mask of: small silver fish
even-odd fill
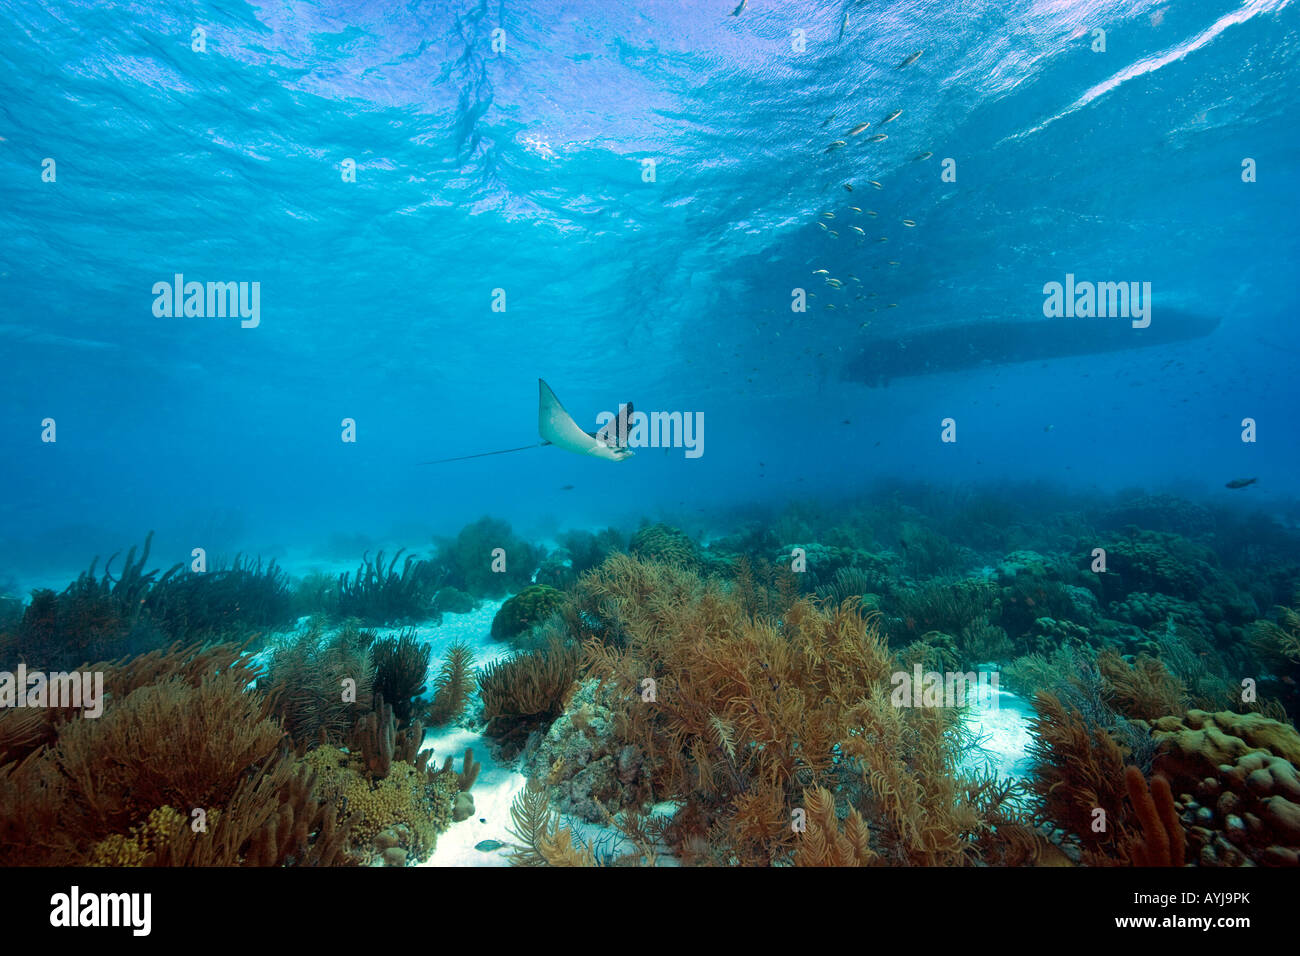
[[[880,133],[873,135],[870,139],[871,142],[883,142],[888,138],[887,134]]]
[[[902,61],[895,69],[902,69],[913,63],[923,55],[925,49],[921,49],[911,54]]]
[[[916,225],[915,221],[908,219],[903,219],[902,224],[907,227],[915,227]]]
[[[878,189],[883,189],[883,185],[879,182],[874,180],[869,183],[874,187]]]
[[[897,109],[892,112],[882,121],[882,125],[894,121],[900,116],[903,111],[901,109]]]
[[[859,124],[849,131],[848,135],[853,136],[857,135],[869,128],[870,124],[869,122],[864,122]]]
[[[740,14],[745,8],[747,4],[748,0],[741,0],[740,4],[732,11],[731,16],[739,16]]]
[[[929,151],[925,151],[918,154],[913,158],[919,161],[928,159],[933,156],[933,152]]]

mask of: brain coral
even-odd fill
[[[641,528],[633,537],[629,549],[632,554],[640,558],[660,561],[683,567],[693,567],[697,560],[696,546],[687,535],[678,529],[662,524],[654,524]]]
[[[506,601],[493,619],[491,635],[495,640],[507,639],[527,631],[543,622],[562,607],[565,597],[563,591],[544,585],[530,585]]]

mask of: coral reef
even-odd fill
[[[1104,544],[1107,555],[1107,572],[1100,576],[1103,592],[1110,601],[1135,591],[1154,592],[1193,601],[1215,578],[1217,561],[1213,552],[1178,535],[1130,528],[1123,537],[1114,538]]]
[[[240,558],[206,573],[149,567],[152,538],[98,570],[98,559],[68,587],[0,601],[0,655],[33,669],[66,670],[98,660],[106,691],[104,716],[92,720],[73,707],[0,707],[0,864],[127,865],[407,865],[430,854],[440,830],[476,815],[470,790],[481,768],[470,751],[435,766],[423,744],[426,723],[488,733],[499,761],[514,757],[531,782],[513,806],[514,862],[530,865],[652,865],[668,857],[687,865],[1300,865],[1300,740],[1291,717],[1300,705],[1300,615],[1292,609],[1300,579],[1300,540],[1284,514],[1271,519],[1124,491],[1105,502],[1026,488],[1020,498],[896,482],[864,502],[737,509],[729,535],[697,522],[644,524],[629,541],[619,531],[568,531],[549,555],[489,517],[465,527],[430,560],[369,550],[355,575],[308,575],[291,587],[276,563]],[[1003,685],[1033,700],[1031,774],[1022,784],[961,770],[979,746],[957,708],[893,705],[892,678],[919,665],[936,671],[1002,666]],[[380,638],[367,624],[433,622],[511,593],[492,623],[492,636],[516,641],[516,654],[477,671],[469,643],[452,644],[431,674],[431,646],[413,628]],[[583,838],[558,815],[602,827],[603,837]]]
[[[169,808],[160,808],[163,823],[171,828],[156,835],[146,849],[145,866],[331,866],[355,864],[358,860],[346,851],[349,838],[348,825],[337,821],[335,803],[319,798],[315,778],[294,761],[283,758],[240,784],[225,808],[207,813],[206,826],[196,829],[194,823]]]
[[[1257,713],[1243,714],[1190,710],[1182,717],[1164,717],[1153,723],[1153,735],[1163,745],[1154,765],[1181,794],[1175,806],[1188,830],[1188,842],[1200,866],[1241,865],[1248,861],[1259,865],[1300,866],[1300,741],[1295,728]]]
[[[1098,528],[1106,530],[1122,530],[1130,525],[1155,531],[1190,537],[1213,533],[1215,529],[1215,518],[1207,509],[1183,498],[1171,495],[1140,495],[1104,510],[1098,515],[1096,523]]]

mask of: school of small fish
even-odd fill
[[[873,124],[865,119],[853,124],[842,134],[844,138],[832,140],[824,149],[827,154],[843,151],[843,156],[857,156],[860,149],[846,150],[850,142],[874,144],[884,143],[891,138],[881,131],[858,140]],[[847,289],[844,280],[836,277],[826,268],[816,268],[811,275],[823,278],[826,286],[832,290],[843,291]],[[826,224],[837,218],[833,210],[822,210],[816,224],[832,239],[839,237],[840,233]],[[862,216],[877,218],[879,214],[875,209],[865,210],[858,206],[849,206],[840,215],[851,217]],[[893,69],[902,70],[916,63],[926,51],[920,48],[907,56]],[[896,122],[903,114],[903,108],[894,108],[878,121],[879,127]],[[860,225],[849,223],[848,230],[858,238],[856,244],[860,247],[868,235]],[[867,301],[878,297],[880,293],[857,291],[852,301]],[[913,161],[927,160],[935,154],[929,150],[922,150],[910,156]],[[840,25],[839,40],[843,40],[849,25],[849,18],[846,12]],[[898,221],[906,228],[917,228],[916,219],[900,217]],[[871,179],[865,183],[882,192],[886,187],[881,180]],[[837,119],[839,110],[826,118],[820,125],[824,129]],[[846,278],[857,287],[861,288],[861,282],[855,274],[847,273]],[[825,311],[838,311],[837,305],[832,301],[822,305]],[[842,186],[846,192],[852,193],[855,187],[852,181],[845,181]],[[745,7],[747,0],[743,0],[733,12],[737,16]],[[883,235],[875,238],[876,243],[887,243],[890,237]],[[900,266],[899,260],[890,259],[886,264],[891,267]],[[858,327],[864,331],[872,324],[864,320]],[[900,307],[897,302],[890,302],[885,307],[891,309]],[[809,297],[815,297],[816,293],[808,292]],[[841,158],[831,162],[842,163]]]

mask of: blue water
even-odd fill
[[[734,18],[732,0],[496,3],[58,3],[4,3],[0,21],[0,573],[48,565],[72,570],[157,528],[163,552],[304,547],[340,534],[415,546],[489,512],[526,527],[588,526],[864,492],[880,479],[920,480],[945,488],[1046,480],[1077,491],[1142,487],[1287,511],[1300,488],[1296,417],[1300,6],[1287,0],[1243,2],[833,3],[752,1]],[[900,378],[876,389],[844,378],[845,365],[874,341],[942,327],[956,343],[972,323],[1041,320],[1044,282],[1079,279],[1152,282],[1154,323],[1179,312],[1218,319],[1215,333],[1172,345]],[[704,414],[705,454],[647,448],[620,465],[541,449],[432,467],[415,463],[536,442],[536,379],[544,376],[584,428],[619,403]],[[179,273],[193,280],[260,282],[260,321],[154,316],[152,286]],[[859,276],[862,300],[826,287],[819,270]],[[790,311],[794,287],[817,292],[804,314]],[[940,442],[940,421],[957,421],[957,442]],[[1258,442],[1239,439],[1245,417],[1258,422]],[[43,419],[56,420],[57,442],[41,442]],[[357,442],[340,440],[345,417],[357,422]],[[1257,182],[1241,181],[1245,157],[1257,161]],[[848,218],[851,205],[879,213],[871,222]],[[190,48],[194,27],[206,30],[206,52]],[[1106,29],[1106,52],[1091,50],[1096,27]],[[55,159],[56,181],[42,182],[44,158]],[[506,312],[491,310],[496,288],[506,289]],[[793,30],[806,30],[806,51],[792,51]],[[956,182],[940,178],[946,158],[956,160]],[[1233,492],[1224,483],[1245,476],[1259,483]],[[356,161],[356,182],[343,182],[343,160]],[[831,210],[839,238],[816,225]]]

